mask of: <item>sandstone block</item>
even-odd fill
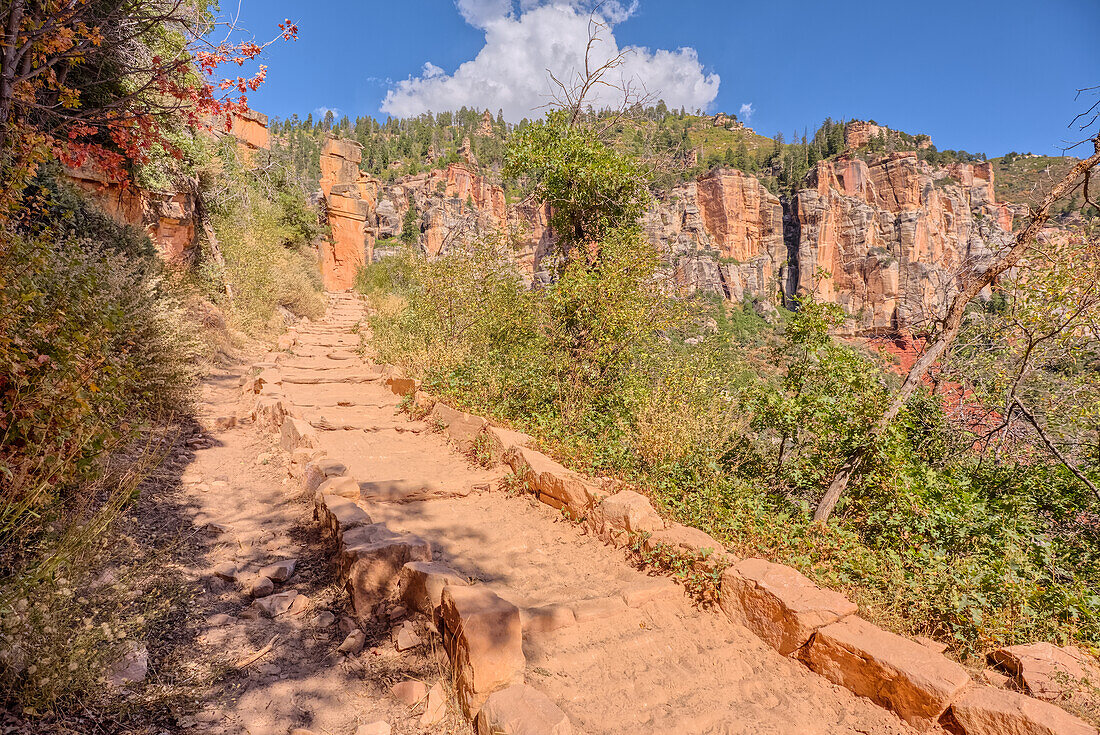
[[[719,542],[708,534],[698,529],[677,523],[670,523],[667,528],[653,532],[644,542],[643,548],[651,553],[660,548],[679,554],[702,556],[712,565],[720,565],[733,561]]]
[[[514,447],[527,447],[532,441],[532,437],[524,433],[496,426],[488,425],[484,430],[489,457],[495,463],[500,463],[504,461],[504,456]]]
[[[280,427],[288,413],[286,406],[282,398],[274,396],[260,396],[253,407],[251,415],[254,422],[262,426],[269,426]]]
[[[401,598],[411,609],[433,617],[441,603],[443,590],[447,585],[468,586],[468,580],[444,563],[423,561],[413,561],[405,564],[399,573],[398,584]]]
[[[292,451],[302,448],[318,448],[319,444],[312,428],[303,420],[289,416],[282,422],[280,443],[284,450]]]
[[[1032,696],[1049,701],[1070,700],[1084,707],[1100,707],[1100,701],[1095,701],[1096,696],[1089,696],[1089,688],[1100,687],[1100,664],[1081,651],[1070,647],[1060,647],[1044,642],[1004,647],[989,653],[989,659],[1002,667],[1018,679]]]
[[[214,567],[213,571],[216,576],[224,580],[234,582],[239,581],[240,573],[237,567],[231,562],[223,562]]]
[[[383,524],[371,524],[345,532],[342,539],[341,568],[347,570],[346,583],[356,612],[361,616],[369,615],[374,606],[394,593],[400,571],[405,564],[411,561],[431,561],[431,545],[418,536],[393,532]]]
[[[330,458],[320,458],[305,464],[302,481],[302,492],[305,497],[311,497],[325,481],[330,478],[342,476],[347,472],[346,466],[342,463]]]
[[[293,575],[296,565],[297,559],[287,559],[269,564],[259,570],[259,574],[268,578],[274,582],[285,582]]]
[[[365,645],[365,633],[359,629],[355,629],[349,632],[337,650],[342,653],[353,655],[357,654],[362,650]]]
[[[389,375],[385,378],[384,383],[395,395],[402,396],[407,396],[415,394],[419,390],[420,382],[414,379],[405,377],[401,372],[392,366],[388,366],[388,371]]]
[[[490,695],[477,715],[477,735],[572,735],[573,730],[568,718],[547,696],[525,684],[517,684]]]
[[[421,645],[423,641],[417,632],[414,624],[410,621],[406,621],[398,629],[394,638],[395,647],[397,651],[401,652],[413,649]]]
[[[298,591],[291,590],[284,592],[270,595],[256,600],[252,603],[254,607],[261,611],[269,617],[276,617],[290,611],[294,602],[299,595]]]
[[[1097,735],[1096,729],[1054,705],[1019,693],[986,687],[976,687],[964,693],[952,706],[943,719],[948,730],[966,735]]]
[[[479,434],[489,424],[486,420],[475,415],[458,411],[442,403],[436,403],[432,410],[429,420],[437,422],[444,427],[444,433],[464,451],[469,450]]]
[[[540,501],[559,509],[565,509],[576,518],[582,518],[587,514],[594,502],[601,501],[606,494],[598,485],[585,479],[582,475],[572,472],[543,454],[527,447],[515,446],[505,455],[505,462],[511,466],[516,476],[523,480],[531,490],[537,494]]]
[[[398,683],[392,686],[390,690],[394,697],[406,705],[410,707],[414,706],[423,700],[427,695],[427,687],[423,682],[416,680],[409,680]]]
[[[315,500],[315,516],[321,524],[322,534],[326,536],[341,540],[344,534],[354,529],[371,524],[372,520],[365,510],[352,500],[341,496],[328,493],[320,493]]]
[[[817,629],[856,613],[859,608],[839,593],[820,588],[793,568],[759,559],[747,559],[726,570],[721,579],[720,605],[725,614],[734,622],[744,626],[763,639],[783,655],[790,655],[806,644]]]
[[[592,516],[597,534],[605,540],[620,545],[628,543],[631,535],[643,532],[652,533],[664,528],[664,522],[651,505],[647,498],[636,492],[624,489],[604,499],[596,508]]]
[[[317,488],[317,494],[331,494],[346,498],[355,501],[360,499],[362,494],[360,484],[355,478],[347,476],[340,476],[328,478]]]
[[[437,682],[428,692],[425,710],[420,719],[420,725],[422,728],[431,726],[443,720],[446,714],[446,707],[447,701],[446,696],[441,684]]]
[[[443,589],[441,609],[444,644],[454,668],[460,701],[468,717],[473,718],[491,693],[522,680],[525,662],[522,646],[522,627],[518,608],[484,587],[465,587],[449,586]]]
[[[271,594],[274,590],[274,583],[266,577],[260,576],[256,576],[244,582],[244,585],[250,595],[255,598],[260,598]]]
[[[849,617],[818,629],[801,657],[811,669],[833,682],[896,712],[906,722],[920,730],[926,730],[935,725],[950,703],[971,681],[962,667],[908,639],[885,631],[855,616]]]
[[[108,682],[115,687],[120,688],[129,684],[142,682],[146,679],[149,663],[149,654],[146,647],[134,641],[129,641],[125,646],[125,652],[122,657],[111,666],[108,672]]]

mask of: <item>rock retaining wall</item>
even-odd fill
[[[639,541],[642,548],[670,550],[721,568],[720,610],[733,622],[747,628],[784,655],[798,660],[828,680],[886,707],[921,732],[941,727],[958,735],[1097,735],[1096,729],[1053,704],[1015,692],[976,684],[964,668],[925,644],[886,631],[859,617],[857,606],[839,593],[821,588],[793,568],[760,559],[735,559],[714,539],[700,530],[665,521],[643,495],[572,471],[531,447],[530,436],[494,426],[483,418],[453,409],[421,391],[418,383],[388,365],[374,378],[429,413],[432,423],[466,450],[479,441],[493,459],[507,464],[533,495],[607,542],[621,546]],[[369,617],[376,604],[399,596],[409,608],[430,615],[440,625],[444,646],[454,666],[460,703],[479,732],[542,732],[566,735],[573,731],[567,718],[549,699],[524,683],[523,626],[520,609],[485,588],[470,587],[458,572],[433,560],[430,540],[395,532],[373,520],[357,502],[361,489],[339,461],[323,456],[310,426],[295,415],[295,409],[281,395],[277,363],[259,363],[242,388],[254,401],[253,418],[279,432],[282,446],[290,453],[302,491],[313,497],[315,516],[338,553],[337,563],[358,616]],[[293,334],[280,339],[280,349],[292,348]],[[1021,667],[1029,650],[1011,659]]]
[[[642,537],[644,548],[664,547],[695,558],[720,559],[729,565],[722,574],[719,593],[720,609],[732,622],[745,626],[785,656],[794,657],[825,678],[889,709],[919,731],[942,727],[958,735],[1096,735],[1096,729],[1053,704],[1004,689],[977,685],[963,667],[927,645],[881,629],[857,615],[858,607],[840,593],[819,587],[794,568],[756,558],[737,560],[717,541],[700,530],[664,521],[644,496],[576,473],[529,446],[531,437],[494,426],[482,418],[452,409],[419,390],[418,384],[389,367],[386,382],[396,394],[410,396],[420,405],[433,404],[432,416],[450,436],[458,426],[462,442],[470,442],[470,427],[481,426],[483,435],[533,494],[604,540],[620,546]]]

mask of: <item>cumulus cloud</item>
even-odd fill
[[[401,118],[429,111],[455,110],[463,106],[480,109],[501,110],[509,121],[538,116],[554,91],[547,70],[564,81],[583,68],[592,6],[585,0],[519,0],[518,12],[511,0],[456,0],[457,7],[467,23],[485,31],[485,45],[475,58],[462,64],[451,75],[428,61],[419,75],[399,82],[389,90],[381,106],[384,112]],[[672,108],[706,109],[716,98],[720,81],[717,74],[706,74],[694,48],[652,50],[642,47],[618,47],[612,27],[630,16],[637,8],[637,1],[604,2],[595,8],[608,27],[596,49],[599,64],[625,50],[624,64],[612,72],[611,81],[632,81]],[[590,101],[595,108],[619,105],[621,95],[602,87]]]
[[[488,23],[506,17],[512,13],[512,0],[456,0],[456,6],[467,23],[478,28],[485,28]]]
[[[750,121],[755,111],[751,102],[749,103],[743,103],[740,107],[738,115],[739,119],[746,123]]]

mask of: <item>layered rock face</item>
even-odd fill
[[[322,250],[322,269],[326,288],[337,291],[350,289],[360,266],[373,261],[376,241],[399,237],[410,205],[418,213],[419,240],[425,252],[432,257],[447,252],[453,244],[472,240],[489,233],[508,231],[510,215],[502,186],[491,183],[470,163],[453,163],[446,168],[400,178],[388,185],[360,171],[361,147],[357,142],[329,137],[325,142],[321,156],[321,189],[332,234]]]
[[[321,188],[332,236],[321,248],[322,272],[325,289],[332,291],[345,291],[353,286],[358,269],[372,258],[374,241],[373,232],[368,225],[368,218],[372,216],[377,207],[378,182],[360,171],[361,147],[357,142],[329,137],[325,142],[321,155]]]
[[[789,206],[790,273],[787,282],[787,292],[813,291],[826,301],[840,304],[854,319],[856,332],[869,333],[907,329],[941,312],[957,290],[958,274],[983,262],[1010,239],[1011,211],[994,200],[990,164],[957,164],[946,170],[933,170],[913,153],[899,153],[869,165],[859,159],[820,162],[807,179],[808,188],[798,191]]]
[[[665,253],[668,273],[685,292],[709,292],[733,301],[781,302],[807,290],[841,307],[851,316],[850,331],[868,335],[905,330],[942,311],[956,291],[959,273],[980,264],[1011,239],[1012,210],[995,199],[991,164],[956,164],[936,170],[909,151],[868,163],[853,157],[819,163],[790,201],[782,202],[754,178],[734,169],[720,169],[659,195],[641,222],[647,237]],[[325,259],[326,284],[337,289],[349,288],[359,265],[372,259],[375,240],[398,237],[410,205],[419,213],[419,244],[430,257],[493,232],[507,236],[521,271],[535,283],[549,279],[542,260],[555,248],[547,209],[527,202],[508,207],[502,188],[467,162],[404,178],[386,186],[358,171],[359,153],[355,143],[331,140],[322,157],[323,186],[334,236]]]
[[[69,181],[84,192],[106,213],[118,222],[134,226],[145,231],[168,263],[180,263],[189,261],[196,242],[195,196],[188,192],[152,192],[111,178],[100,168],[89,163],[78,168],[67,168],[65,172]]]
[[[65,173],[70,182],[87,194],[105,212],[117,221],[143,229],[156,246],[167,263],[178,264],[190,262],[197,242],[197,220],[195,196],[191,191],[150,191],[111,177],[99,167],[89,162],[79,167],[66,167]],[[210,134],[216,137],[228,134],[236,139],[241,160],[247,165],[251,164],[257,151],[270,150],[270,142],[267,116],[253,111],[233,115],[228,132],[212,122]]]
[[[845,127],[844,134],[845,145],[848,150],[854,150],[868,144],[875,138],[885,138],[898,135],[898,132],[870,122],[857,120],[849,122]],[[927,149],[933,144],[929,137],[922,137],[917,144],[920,149]]]
[[[747,296],[771,297],[780,292],[780,272],[787,258],[783,227],[783,210],[779,199],[765,189],[758,180],[733,169],[719,169],[696,181],[676,187],[669,195],[658,200],[643,218],[643,226],[650,241],[665,250],[677,284],[688,292],[704,291],[718,294],[738,302]]]
[[[240,157],[247,165],[252,163],[258,151],[269,151],[271,147],[267,115],[253,111],[248,111],[236,114],[232,118],[229,134],[233,135],[237,140]]]

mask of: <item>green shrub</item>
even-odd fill
[[[549,284],[527,288],[503,242],[485,241],[432,260],[408,253],[366,267],[358,284],[379,311],[371,326],[380,357],[423,379],[428,390],[533,434],[543,448],[579,470],[618,477],[648,493],[668,516],[705,530],[739,555],[761,555],[795,566],[822,584],[844,590],[860,603],[864,615],[900,631],[934,635],[962,654],[978,654],[995,644],[1048,640],[1100,645],[1100,506],[1067,471],[1032,454],[1016,465],[981,464],[972,428],[944,413],[942,397],[920,392],[900,414],[828,524],[813,523],[810,510],[851,450],[860,446],[900,379],[867,349],[831,336],[845,318],[839,308],[804,295],[794,312],[780,311],[769,325],[749,302],[736,306],[679,298],[661,278],[657,253],[633,226],[639,173],[588,132],[568,129],[554,116],[519,133],[507,157],[508,171],[556,206],[555,230],[567,233]]]
[[[179,306],[162,283],[160,262],[144,233],[117,224],[56,182],[46,170],[33,189],[20,231],[8,231],[0,248],[0,610],[5,632],[0,649],[0,687],[8,693],[37,683],[25,660],[30,650],[46,658],[46,642],[67,636],[64,619],[49,620],[34,611],[57,589],[56,575],[76,572],[96,540],[132,496],[144,470],[158,459],[149,447],[136,440],[143,427],[189,410],[195,379],[195,340]],[[68,681],[54,680],[36,702],[70,690],[87,670],[69,672]],[[132,470],[122,475],[110,471],[112,454],[124,448],[132,454]]]
[[[204,254],[201,278],[210,297],[224,307],[233,325],[247,333],[258,335],[281,332],[289,319],[304,317],[315,319],[323,315],[325,306],[319,264],[313,245],[320,232],[315,211],[308,206],[300,189],[287,178],[285,164],[276,159],[265,171],[249,171],[242,168],[233,149],[227,146],[204,176],[203,192],[212,214],[213,224],[225,265],[222,272],[211,253]],[[224,283],[231,287],[233,299],[225,298]]]

